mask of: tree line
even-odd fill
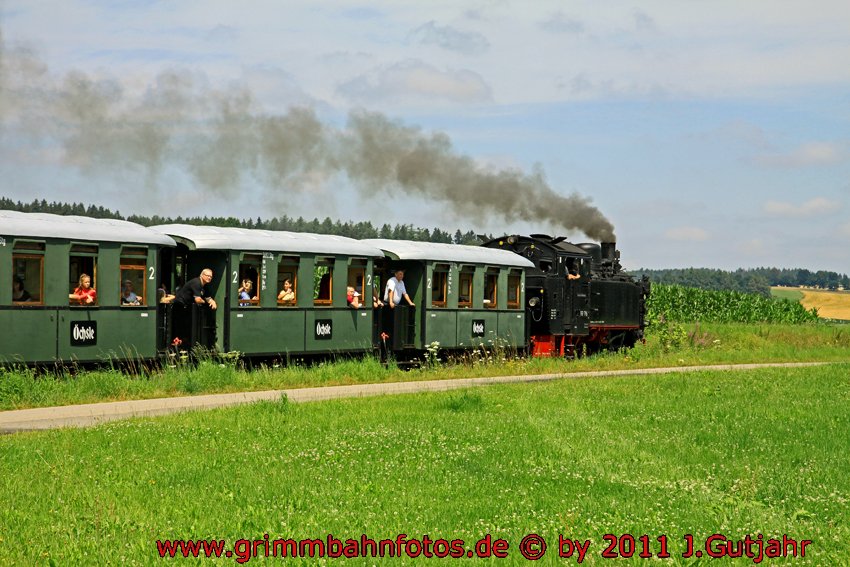
[[[803,286],[834,290],[841,288],[850,290],[850,278],[845,274],[822,270],[814,271],[798,268],[793,269],[761,267],[731,271],[703,268],[669,269],[638,269],[631,274],[638,276],[645,274],[655,283],[684,286],[708,290],[749,292],[770,296],[770,286]]]
[[[24,212],[36,212],[127,220],[145,226],[177,223],[339,235],[356,239],[379,238],[474,245],[481,244],[481,238],[472,230],[464,232],[458,229],[453,233],[436,227],[432,229],[416,227],[410,224],[384,224],[379,227],[369,222],[335,221],[330,218],[306,220],[302,217],[294,218],[285,215],[268,219],[240,219],[233,217],[173,217],[133,215],[125,217],[118,212],[100,206],[77,203],[48,202],[36,199],[30,203],[16,202],[0,196],[0,209]],[[753,292],[769,296],[771,286],[806,286],[834,290],[839,288],[850,289],[850,278],[845,274],[821,270],[815,272],[805,269],[758,268],[731,271],[703,268],[669,269],[641,269],[631,273],[636,276],[647,274],[654,283],[675,284],[709,290]],[[492,235],[482,235],[486,239],[493,239]]]
[[[416,227],[411,224],[403,224],[374,226],[371,222],[343,222],[326,217],[323,221],[316,218],[308,221],[302,217],[294,218],[285,215],[268,219],[239,219],[235,217],[172,217],[135,215],[123,216],[118,212],[100,206],[71,203],[49,202],[37,199],[29,203],[16,202],[4,197],[0,197],[0,209],[27,212],[49,213],[61,215],[70,215],[125,220],[145,226],[176,223],[282,231],[305,232],[343,236],[356,239],[379,238],[474,245],[481,243],[481,238],[472,230],[464,232],[458,229],[453,233],[436,227],[431,229]],[[483,235],[487,239],[492,239],[492,235]]]

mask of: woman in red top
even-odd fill
[[[78,301],[82,305],[94,305],[97,301],[97,297],[96,290],[91,287],[91,277],[83,272],[79,279],[79,286],[75,289],[73,293],[69,295],[69,299]]]
[[[355,309],[359,309],[360,305],[359,298],[360,294],[357,292],[353,286],[347,286],[347,301],[348,305]]]

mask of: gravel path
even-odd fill
[[[85,427],[108,421],[133,417],[162,415],[183,411],[208,409],[255,402],[262,400],[276,400],[285,394],[291,402],[306,402],[342,398],[450,390],[494,384],[546,381],[595,377],[656,374],[710,370],[742,370],[777,367],[788,368],[830,364],[822,362],[805,363],[776,363],[698,366],[646,369],[566,373],[535,375],[491,377],[464,379],[371,384],[276,390],[137,400],[18,410],[0,412],[0,433],[6,433],[67,427]]]

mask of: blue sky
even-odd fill
[[[379,113],[400,129],[418,128],[425,139],[442,132],[449,151],[480,172],[521,172],[540,175],[555,195],[586,197],[613,224],[626,267],[798,267],[850,272],[850,64],[850,4],[844,1],[661,1],[627,2],[554,1],[312,2],[260,1],[109,2],[0,0],[0,195],[23,200],[37,198],[92,202],[131,214],[270,216],[284,214],[470,229],[480,232],[559,232],[578,242],[588,239],[577,229],[501,216],[490,192],[453,194],[451,186],[425,194],[391,184],[371,188],[287,138],[260,148],[250,128],[261,134],[295,109],[310,109],[329,141],[345,147],[352,112]],[[479,215],[451,201],[461,198],[483,205]],[[519,190],[516,202],[531,199]],[[285,120],[286,132],[299,130]]]

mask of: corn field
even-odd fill
[[[800,303],[782,299],[770,299],[758,294],[729,291],[712,291],[675,285],[654,284],[648,303],[648,320],[655,321],[660,315],[669,321],[688,322],[707,322],[728,323],[732,322],[751,323],[765,322],[772,323],[802,323],[818,321],[817,309],[806,310]]]

